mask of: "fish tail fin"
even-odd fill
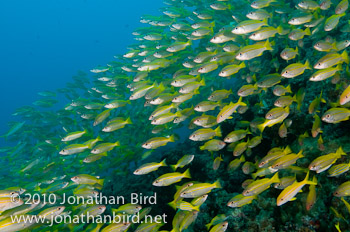
[[[183,174],[184,178],[191,178],[190,170],[188,168]]]
[[[205,86],[205,79],[203,78],[200,82],[201,87],[202,86]]]
[[[213,184],[215,187],[216,188],[222,188],[222,186],[219,180],[215,181],[217,182],[213,182],[215,183]]]
[[[174,209],[176,209],[176,201],[174,200],[168,203],[168,205]]]
[[[246,130],[247,135],[248,134],[252,134],[249,129],[248,127]]]
[[[280,180],[278,176],[278,172],[277,171],[275,175],[274,173],[274,175],[271,179],[272,184],[273,183],[277,183],[281,181]]]
[[[215,129],[215,133],[217,137],[222,137],[222,132],[220,126],[219,126]]]
[[[93,147],[93,143],[89,143],[88,145],[87,143],[87,148],[90,149],[94,148]]]
[[[175,165],[170,165],[170,166],[174,172],[175,170],[176,172],[177,167],[176,163]]]
[[[162,93],[165,89],[165,87],[162,81],[158,86],[159,89]]]
[[[104,156],[108,156],[108,152],[102,152],[104,153],[100,153],[99,155]]]
[[[265,49],[268,50],[273,50],[273,48],[271,46],[273,45],[268,41],[270,40],[267,40],[264,45]]]
[[[338,71],[342,70],[342,65],[340,64],[339,63],[336,67],[336,68]],[[348,66],[347,67],[348,69]]]
[[[346,155],[346,154],[343,150],[341,146],[337,149],[336,153],[340,158],[341,156],[342,155]]]
[[[305,156],[302,154],[303,150],[302,148],[298,153],[297,156],[298,154],[299,158],[303,158]]]
[[[302,181],[306,183],[307,183],[309,178],[309,173],[310,175],[309,169],[304,180]]]
[[[98,141],[103,141],[103,140],[100,136],[99,134],[98,137],[95,139]]]
[[[266,27],[268,24],[268,18],[266,18],[263,20],[263,23]]]
[[[304,65],[306,69],[312,69],[310,65],[309,60],[307,59]]]
[[[305,35],[309,35],[307,36],[311,35],[311,32],[309,27],[304,30]]]
[[[200,206],[202,205],[196,205],[198,206],[193,206],[193,209],[196,211],[200,211]]]
[[[238,101],[238,103],[237,101],[238,105],[245,106],[247,106],[247,104],[243,102],[242,101],[243,97],[242,99],[242,96],[241,96]]]
[[[212,26],[213,27],[215,27],[215,21],[214,21],[210,23]]]
[[[317,179],[315,175],[311,181],[307,180],[306,183],[306,184],[313,185],[317,185]]]
[[[126,121],[126,124],[133,124],[129,116]]]
[[[337,42],[336,41],[332,43],[331,46],[333,50],[338,51],[337,46],[336,47]]]
[[[280,34],[283,32],[283,27],[281,25],[276,28],[277,29],[277,33]]]
[[[253,80],[256,84],[257,82],[256,74],[253,74],[252,77]]]
[[[190,40],[187,42],[188,46],[191,46],[192,44],[192,40]]]
[[[254,173],[251,175],[253,179],[256,179],[257,175],[257,173]]]
[[[295,51],[298,55],[299,53],[298,46],[296,46]]]
[[[120,146],[120,142],[118,141],[117,140],[114,144],[114,146]]]
[[[292,151],[289,145],[287,145],[284,150],[283,152],[285,155],[291,153],[292,153]]]
[[[99,179],[98,182],[99,185],[103,186],[104,182],[104,179]]]
[[[291,93],[292,91],[291,90],[291,86],[289,84],[286,88],[287,92]]]
[[[261,134],[264,130],[266,126],[266,124],[264,123],[260,124],[256,127],[260,130]]]
[[[174,134],[170,136],[169,139],[170,142],[174,142],[175,140],[175,135]]]
[[[167,166],[166,162],[166,158],[164,159],[160,162],[161,166]]]
[[[181,111],[178,111],[174,114],[178,117],[181,117],[182,116]]]
[[[207,229],[208,231],[212,225],[213,224],[209,223],[205,225]]]
[[[43,191],[42,190],[40,187],[39,183],[38,185],[35,186],[34,191],[39,192]]]
[[[346,53],[346,49],[341,55],[345,63],[349,64],[349,57],[347,51]]]

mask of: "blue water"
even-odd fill
[[[0,12],[0,26],[1,30],[0,43],[0,65],[1,75],[0,96],[1,114],[0,135],[5,134],[9,128],[7,124],[10,121],[16,121],[15,117],[11,116],[15,109],[25,105],[30,105],[41,97],[37,93],[41,91],[50,90],[65,87],[65,83],[70,82],[72,77],[79,70],[86,72],[99,65],[104,65],[113,60],[113,56],[124,54],[128,45],[134,43],[132,31],[139,27],[146,26],[139,22],[140,17],[145,14],[160,15],[159,8],[164,6],[161,0],[154,0],[150,1],[138,0],[129,1],[119,0],[2,0]],[[0,147],[7,144],[1,137]]]

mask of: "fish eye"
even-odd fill
[[[237,26],[235,29],[236,30],[238,30]]]
[[[155,183],[159,183],[159,180],[156,180]]]
[[[317,66],[320,66],[321,64],[322,63],[318,63]]]
[[[102,207],[98,207],[99,211],[100,210],[104,209]]]
[[[56,209],[60,210],[63,208],[59,207]]]
[[[242,56],[242,53],[239,53],[239,56]]]
[[[330,118],[330,114],[328,114],[327,113],[326,118]]]

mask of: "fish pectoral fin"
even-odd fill
[[[292,201],[293,201],[297,199],[298,198],[294,197],[289,200]]]

